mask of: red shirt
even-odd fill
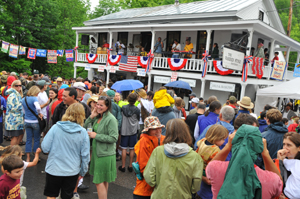
[[[232,105],[228,104],[230,105],[227,105],[233,108],[236,109],[236,106]]]
[[[107,43],[103,44],[102,47],[102,48],[106,47],[104,48],[109,48],[109,44]]]
[[[276,58],[275,56],[272,60],[272,62],[277,61],[275,60],[279,61],[279,57],[277,56]]]
[[[3,198],[7,199],[5,198],[21,199],[20,194],[20,179],[16,180],[11,178],[5,174],[3,174],[0,178],[0,197],[1,199]]]
[[[296,132],[296,128],[298,127],[298,124],[292,123],[294,124],[289,125],[288,130],[288,132]]]

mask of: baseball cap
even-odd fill
[[[47,85],[50,85],[51,83],[48,77],[46,76],[45,76],[40,80],[45,80]]]
[[[46,85],[46,81],[44,80],[41,80],[37,81],[37,83],[38,86],[42,86]]]
[[[235,103],[237,100],[235,96],[231,96],[230,95],[229,100],[231,103]]]
[[[75,82],[73,86],[73,88],[79,89],[85,91],[86,91],[86,88],[84,83],[80,82]]]
[[[110,97],[114,97],[115,96],[115,92],[113,90],[109,90],[105,93]]]
[[[196,94],[195,93],[191,93],[190,95],[189,93],[189,96],[193,96],[196,97]]]
[[[194,103],[198,104],[199,102],[199,98],[196,97],[194,98],[190,101],[190,103]]]
[[[59,77],[55,80],[58,81],[63,81],[61,77]]]

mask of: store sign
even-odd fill
[[[210,89],[213,90],[223,91],[230,92],[235,92],[235,84],[231,84],[218,82],[210,82]]]
[[[242,71],[243,67],[244,59],[244,53],[224,47],[223,52],[223,57],[222,62],[223,68],[239,71]]]
[[[111,66],[110,69],[110,73],[116,73],[116,68],[113,66]]]
[[[196,80],[188,79],[180,78],[177,80],[187,82],[190,86],[191,87],[196,87]]]
[[[300,77],[300,63],[296,63],[295,66],[293,76],[296,77]]]
[[[273,68],[272,69],[270,78],[273,79],[282,81],[285,73],[287,63],[286,65],[286,62],[280,61],[275,61],[273,65]]]
[[[171,82],[176,81],[178,76],[178,72],[172,72],[171,81]]]
[[[137,69],[137,76],[140,76],[145,77],[146,75],[145,69]]]
[[[172,80],[171,79],[170,77],[158,76],[154,76],[154,82],[157,83],[167,84],[168,83]]]
[[[88,63],[85,67],[85,70],[90,70],[91,68],[91,67]]]
[[[104,72],[105,66],[104,65],[100,65],[99,67],[98,65],[98,72]]]

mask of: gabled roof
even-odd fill
[[[156,17],[171,16],[189,15],[191,19],[192,17],[198,14],[206,14],[210,13],[211,17],[216,16],[220,16],[220,13],[235,12],[244,8],[260,0],[209,0],[207,1],[201,1],[176,5],[174,4],[154,7],[150,7],[131,9],[123,10],[119,12],[111,14],[94,19],[84,22],[85,25],[96,25],[109,22],[109,21],[128,20],[138,21],[143,20],[149,20],[148,18]]]

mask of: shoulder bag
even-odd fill
[[[41,119],[28,105],[27,101],[27,97],[25,97],[25,102],[28,108],[32,113],[38,120],[39,126],[42,133],[43,131],[44,130],[46,126],[46,122],[44,118]]]

